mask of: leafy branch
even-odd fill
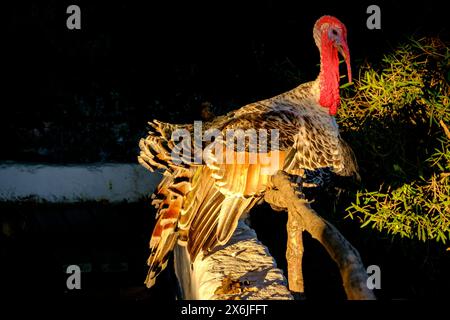
[[[339,120],[341,128],[357,154],[365,184],[347,210],[347,216],[360,222],[362,227],[370,226],[377,230],[404,237],[422,240],[433,240],[444,243],[450,239],[450,132],[448,128],[450,121],[450,49],[447,43],[435,38],[424,38],[418,40],[412,39],[384,57],[378,69],[368,65],[364,65],[354,88],[346,88]]]

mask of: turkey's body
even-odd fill
[[[193,133],[194,129],[192,125],[175,125],[154,121],[149,124],[153,127],[147,138],[140,141],[141,154],[138,161],[149,170],[160,169],[164,170],[164,176],[155,193],[153,203],[157,208],[157,220],[150,243],[151,252],[148,262],[150,268],[146,281],[148,287],[152,286],[158,273],[165,268],[169,254],[177,242],[182,245],[186,245],[193,261],[200,251],[206,252],[228,241],[236,228],[239,218],[261,200],[265,192],[270,186],[270,176],[280,170],[301,177],[305,186],[322,185],[330,172],[344,176],[354,175],[357,170],[354,158],[350,149],[340,137],[335,119],[320,101],[325,79],[319,75],[317,80],[300,85],[292,90],[271,98],[250,104],[204,124],[204,130],[215,128],[225,134],[230,129],[255,130],[268,132],[272,129],[278,130],[278,146],[267,145],[266,151],[252,149],[251,142],[247,140],[244,149],[233,149],[233,160],[241,155],[245,161],[220,162],[213,151],[205,154],[207,159],[201,163],[193,163],[186,159],[180,163],[173,160],[173,152],[177,147],[176,142],[172,140],[172,133],[178,129],[184,129]],[[255,152],[259,154],[256,158],[252,158]],[[221,142],[217,139],[212,144]],[[339,82],[339,78],[331,80]]]

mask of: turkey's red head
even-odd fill
[[[347,66],[348,82],[352,81],[350,58],[350,54],[347,42],[347,30],[344,24],[336,18],[332,16],[323,16],[316,21],[313,34],[315,41],[321,53],[321,69],[319,77],[320,81],[320,98],[319,103],[324,107],[328,108],[331,115],[335,114],[340,103],[339,90],[339,63],[338,52],[342,55]]]

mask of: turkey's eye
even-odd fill
[[[338,33],[336,29],[332,29],[332,33],[335,37],[336,35],[337,37]]]

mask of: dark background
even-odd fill
[[[146,122],[154,118],[177,123],[200,119],[200,107],[203,102],[212,102],[214,112],[220,114],[253,101],[272,96],[317,77],[319,58],[312,37],[312,27],[317,18],[325,14],[335,15],[347,25],[354,77],[358,74],[358,66],[365,61],[379,62],[383,55],[411,36],[433,35],[448,40],[448,11],[443,1],[428,1],[418,4],[408,1],[363,1],[359,2],[321,1],[189,1],[140,2],[60,1],[3,3],[6,36],[2,39],[3,64],[1,74],[3,81],[2,113],[0,131],[0,161],[64,163],[109,162],[135,162],[138,153],[137,142],[146,132]],[[153,222],[153,211],[147,202],[131,205],[88,204],[63,206],[30,203],[19,204],[4,203],[0,205],[1,233],[2,288],[10,294],[102,298],[121,298],[133,300],[174,299],[173,280],[168,272],[163,274],[154,290],[145,290],[142,283],[146,272],[147,243]],[[379,264],[383,273],[383,288],[376,294],[382,298],[439,298],[448,295],[448,260],[436,261],[431,258],[434,250],[443,250],[427,243],[393,239],[367,230],[360,230],[356,224],[334,216],[334,221],[361,253],[365,264]],[[307,239],[304,267],[308,297],[344,298],[336,268],[319,245]],[[284,215],[276,214],[264,206],[253,221],[261,241],[267,244],[281,267],[285,267],[284,257]],[[92,269],[84,279],[82,292],[66,292],[64,265],[88,262]],[[366,29],[366,7],[371,4],[379,4],[382,14],[382,30]],[[81,7],[81,30],[67,30],[65,9],[73,3]]]

